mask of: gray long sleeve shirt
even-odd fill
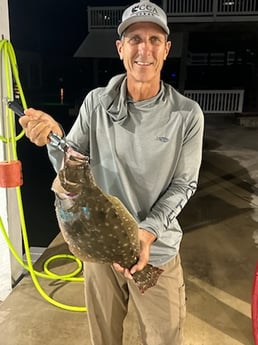
[[[91,168],[97,184],[104,192],[117,196],[121,200],[138,222],[140,227],[148,230],[156,235],[157,239],[151,246],[150,263],[157,266],[164,264],[174,257],[178,252],[182,236],[182,231],[176,217],[196,190],[202,152],[203,130],[203,114],[198,104],[182,95],[169,85],[161,82],[160,92],[154,97],[147,100],[136,102],[128,98],[126,90],[126,75],[118,75],[111,79],[107,86],[95,89],[87,95],[82,105],[78,116],[66,139],[76,145],[81,151],[90,155]],[[63,154],[48,145],[49,156],[56,171],[60,168]]]

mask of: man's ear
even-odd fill
[[[120,60],[123,60],[122,48],[122,44],[121,40],[116,40],[116,46],[118,54],[119,54]]]
[[[165,61],[168,55],[172,45],[171,41],[167,41],[166,44],[166,46],[164,59]]]

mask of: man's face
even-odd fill
[[[160,73],[164,62],[169,52],[171,42],[167,42],[167,38],[165,33],[157,24],[147,22],[145,23],[139,23],[131,25],[125,32],[121,40],[116,41],[117,48],[120,58],[123,62],[126,70],[128,78],[132,79],[136,82],[143,82],[159,81],[160,77]]]

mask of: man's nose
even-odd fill
[[[141,54],[146,55],[150,54],[151,50],[152,50],[152,46],[150,42],[147,40],[142,41],[139,45],[138,48],[138,49]]]

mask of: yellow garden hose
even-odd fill
[[[83,277],[76,277],[82,270],[82,262],[77,258],[68,254],[61,254],[50,257],[44,264],[44,273],[34,270],[33,263],[32,263],[24,215],[22,199],[20,186],[16,187],[16,192],[21,228],[27,264],[24,263],[13,246],[7,233],[1,217],[0,218],[0,229],[4,237],[11,252],[19,263],[27,270],[29,271],[33,282],[36,288],[42,297],[50,303],[58,307],[66,310],[84,312],[88,309],[84,306],[73,306],[64,304],[55,300],[47,295],[40,285],[37,277],[40,277],[48,279],[57,279],[76,282],[83,282]],[[22,87],[20,82],[15,54],[11,43],[7,40],[0,40],[0,53],[3,57],[6,80],[7,98],[12,99],[13,98],[12,89],[13,78],[19,91],[19,93],[23,108],[26,109],[27,107]],[[17,137],[15,131],[15,126],[13,113],[6,104],[7,123],[6,128],[6,132],[4,136],[0,135],[0,140],[4,142],[7,146],[7,158],[9,162],[12,159],[17,160],[16,142],[25,134],[23,130]],[[75,260],[78,266],[76,270],[66,275],[58,275],[51,272],[48,268],[48,264],[54,260],[62,258]]]

